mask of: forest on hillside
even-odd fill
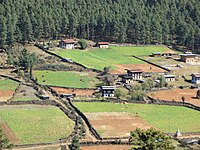
[[[4,47],[7,45],[11,46],[17,43],[24,43],[28,41],[35,41],[43,38],[52,39],[56,39],[61,36],[83,38],[99,41],[120,42],[122,43],[127,42],[137,44],[174,44],[186,47],[200,53],[200,0],[0,0],[0,47]]]

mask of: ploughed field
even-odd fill
[[[132,57],[132,55],[141,56],[146,55],[146,56],[151,54],[154,52],[162,52],[169,51],[169,48],[168,48],[164,46],[111,46],[107,49],[99,49],[99,48],[87,50],[70,50],[58,49],[58,51],[51,51],[53,52],[64,58],[70,58],[74,61],[78,63],[83,65],[88,68],[92,68],[100,70],[104,70],[102,69],[107,66],[111,66],[113,70],[118,70],[118,65],[129,64],[146,64],[142,61]],[[125,69],[127,68],[122,68]]]
[[[53,142],[58,141],[59,139],[68,137],[73,130],[74,126],[74,122],[67,117],[59,108],[52,106],[26,105],[23,105],[19,106],[0,106],[0,125],[4,132],[7,136],[11,142],[15,143],[26,144],[36,143]]]
[[[83,72],[65,71],[34,71],[34,77],[37,78],[39,83],[44,85],[59,86],[67,87],[78,88],[90,88],[95,87],[96,85],[100,83],[100,81],[93,76],[88,73],[84,72]]]
[[[182,102],[182,97],[185,97],[185,102],[190,103],[192,104],[200,107],[200,100],[196,98],[197,92],[199,90],[195,89],[171,89],[169,90],[165,90],[152,92],[148,93],[148,96],[153,97],[151,98],[158,99],[168,101],[175,101]]]
[[[12,98],[12,96],[15,90],[19,84],[19,83],[16,82],[12,80],[3,78],[0,78],[0,101],[5,101],[11,98]]]
[[[135,130],[136,127],[144,129],[149,129],[147,128],[153,127],[164,132],[173,132],[175,133],[178,128],[182,132],[200,132],[200,112],[193,110],[188,108],[175,106],[154,105],[136,104],[102,103],[92,102],[94,103],[84,102],[78,102],[73,104],[84,113],[88,118],[90,122],[97,131],[102,137],[113,137],[128,136],[131,130]]]

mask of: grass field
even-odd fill
[[[110,46],[110,48],[106,49],[93,49],[85,51],[81,50],[66,50],[52,51],[53,52],[59,55],[64,58],[70,58],[74,61],[83,65],[89,68],[92,68],[101,70],[106,66],[110,66],[114,69],[116,68],[115,64],[140,64],[144,63],[144,62],[134,58],[130,55],[138,55],[136,56],[145,55],[149,55],[153,52],[162,52],[170,49],[164,46],[133,46],[128,47],[122,46]]]
[[[68,136],[72,131],[74,127],[74,122],[67,117],[66,116],[60,109],[52,106],[37,106],[28,105],[24,106],[1,106],[0,109],[0,124],[5,123],[6,123],[11,130],[17,138],[19,141],[19,143],[30,143],[49,142],[57,141],[61,138],[64,138]]]
[[[130,114],[134,114],[138,113],[139,116],[153,126],[165,132],[175,132],[178,128],[182,132],[199,132],[200,130],[200,112],[190,109],[183,107],[153,105],[137,104],[127,104],[126,106],[123,104],[103,103],[87,103],[81,102],[83,103],[74,103],[75,106],[79,108],[82,112],[126,112]]]
[[[95,85],[100,83],[97,79],[87,73],[76,72],[56,71],[34,71],[34,77],[37,77],[39,83],[42,84],[56,86],[70,87],[77,88],[85,88],[93,87],[97,86]]]
[[[0,78],[0,88],[1,92],[3,89],[3,91],[10,90],[15,90],[19,84],[19,83],[16,82],[12,80],[8,79],[5,79],[1,80]]]

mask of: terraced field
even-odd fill
[[[80,50],[64,50],[60,49],[57,51],[51,51],[59,55],[64,58],[70,58],[74,61],[83,65],[89,68],[93,68],[95,69],[102,70],[106,66],[111,66],[113,70],[119,68],[115,65],[124,64],[143,64],[144,62],[132,57],[132,55],[140,56],[143,55],[149,55],[154,52],[160,52],[169,51],[168,47],[162,46],[114,46],[110,46],[110,48],[106,49],[98,49],[100,48],[95,49],[91,49],[86,51]]]
[[[52,142],[57,141],[62,138],[66,138],[73,130],[74,126],[74,122],[67,117],[66,116],[59,108],[52,106],[37,106],[28,105],[24,106],[0,106],[0,125],[3,129],[5,133],[8,137],[11,142],[24,144],[27,143],[35,143]]]

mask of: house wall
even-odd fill
[[[106,45],[99,45],[99,48],[108,48],[110,46]]]
[[[195,60],[195,58],[192,58],[182,57],[181,60],[182,61],[186,63],[193,63]]]
[[[175,78],[166,78],[167,83],[168,82],[175,81]]]
[[[114,97],[114,90],[102,90],[102,96],[105,97]]]
[[[75,48],[74,44],[68,44],[64,42],[60,42],[59,46],[62,48],[67,49],[74,49]]]
[[[133,77],[134,80],[142,79],[142,74],[140,73],[128,73],[128,75]]]
[[[131,79],[124,79],[123,77],[122,82],[128,84],[132,84],[133,82],[133,80]]]

